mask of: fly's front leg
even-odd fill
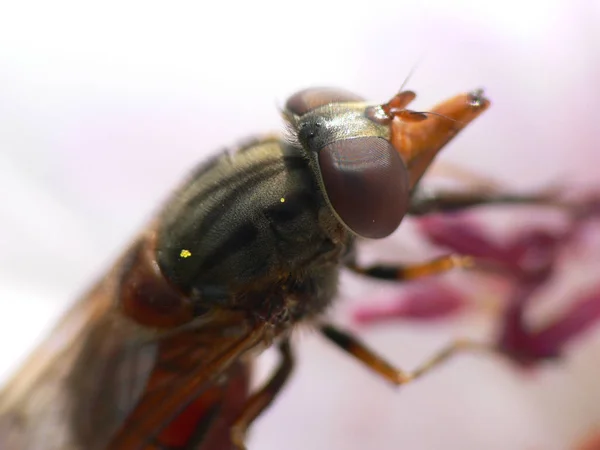
[[[395,367],[347,332],[342,331],[331,325],[321,325],[321,332],[332,342],[356,358],[385,379],[395,385],[402,385],[420,377],[455,355],[462,352],[475,350],[492,351],[490,347],[468,340],[456,340],[438,352],[414,370],[412,371],[405,371]]]
[[[536,195],[523,195],[488,192],[449,192],[445,191],[431,192],[418,188],[412,197],[408,213],[414,216],[421,216],[432,213],[447,213],[460,211],[477,206],[497,204],[514,205],[523,204],[562,207],[568,208],[570,204],[560,202],[552,192],[541,193]],[[479,266],[473,257],[457,254],[451,254],[423,263],[411,265],[376,265],[368,267],[364,267],[351,260],[346,263],[347,268],[357,273],[374,278],[395,281],[405,281],[446,272],[455,268],[478,268]]]
[[[461,192],[439,191],[431,191],[423,189],[417,189],[411,199],[408,214],[415,216],[419,216],[432,213],[453,212],[461,211],[472,207],[495,204],[516,205],[522,204],[535,205],[560,206],[561,204],[551,192],[534,195],[527,195],[509,194],[498,192]]]
[[[231,429],[231,436],[233,444],[239,450],[245,450],[245,439],[248,428],[259,415],[270,406],[288,379],[294,367],[294,361],[289,342],[286,338],[279,346],[281,357],[280,363],[270,380],[258,391],[251,396],[247,401],[242,411],[234,423]]]
[[[473,268],[475,264],[473,257],[453,254],[434,259],[423,263],[410,265],[376,265],[367,267],[363,267],[357,264],[353,261],[346,263],[346,267],[356,273],[378,279],[394,281],[404,281],[447,272],[455,268]]]

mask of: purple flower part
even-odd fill
[[[543,360],[555,359],[561,356],[565,346],[575,338],[582,334],[600,321],[600,285],[589,291],[573,302],[562,317],[538,331],[529,331],[524,319],[524,313],[525,307],[538,284],[520,286],[516,297],[506,310],[503,322],[503,328],[497,343],[498,350],[523,366],[528,366]]]
[[[552,274],[554,268],[554,264],[559,254],[561,244],[565,244],[568,240],[567,233],[552,233],[544,230],[534,229],[519,234],[512,242],[507,245],[506,258],[503,262],[516,278],[522,281],[532,283],[541,283],[549,279]]]
[[[417,286],[411,287],[404,295],[385,304],[358,309],[353,315],[353,319],[360,324],[370,324],[393,320],[400,318],[422,321],[428,321],[444,319],[458,315],[466,307],[466,301],[461,293],[441,283],[424,283]]]
[[[571,226],[559,233],[535,228],[518,232],[513,238],[501,243],[494,242],[485,232],[484,227],[464,216],[435,215],[419,220],[420,229],[429,241],[457,253],[474,257],[481,268],[500,269],[512,282],[514,290],[499,324],[501,328],[495,346],[497,350],[525,369],[532,368],[541,361],[559,358],[568,343],[600,321],[600,286],[577,298],[559,319],[539,330],[532,331],[525,321],[525,311],[535,298],[534,293],[552,277],[561,250],[580,234],[583,223],[600,215],[600,202],[597,198],[578,208]],[[412,289],[401,299],[387,305],[357,311],[355,318],[358,323],[370,323],[401,318],[416,320],[442,319],[458,314],[467,307],[464,297],[443,284],[430,282],[421,284],[418,289]]]
[[[575,210],[574,217],[576,221],[584,221],[596,219],[600,218],[600,194],[596,193],[593,193],[583,200],[579,204]]]
[[[573,302],[562,317],[535,334],[534,337],[536,345],[550,347],[561,348],[574,339],[588,330],[600,320],[600,285],[583,295]]]
[[[548,279],[551,273],[553,264],[558,255],[560,245],[570,237],[568,233],[553,233],[548,231],[537,229],[530,230],[520,233],[509,242],[503,244],[494,242],[483,232],[483,228],[470,219],[445,216],[430,216],[419,221],[421,231],[425,234],[426,238],[436,245],[443,246],[457,253],[476,257],[484,264],[490,264],[509,272],[518,279],[530,281],[534,279],[544,280]]]
[[[524,315],[526,306],[530,301],[535,290],[539,287],[538,283],[526,283],[517,285],[515,295],[511,302],[507,306],[501,322],[501,330],[495,346],[497,350],[515,362],[524,366],[528,366],[540,360],[553,359],[559,356],[557,349],[552,346],[541,346],[535,340],[535,335],[529,331]]]
[[[418,220],[419,229],[429,241],[438,246],[446,247],[457,253],[477,257],[484,257],[491,260],[504,261],[508,256],[505,248],[491,241],[489,237],[483,232],[483,228],[472,220],[461,217],[446,215],[431,215]]]

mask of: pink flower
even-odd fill
[[[461,294],[445,284],[434,281],[430,283],[417,283],[404,290],[401,296],[384,304],[356,310],[353,317],[357,323],[365,324],[396,320],[400,318],[424,321],[429,320],[437,320],[451,317],[461,312],[467,303]]]
[[[562,254],[579,238],[584,226],[597,217],[600,210],[597,198],[591,197],[569,209],[572,219],[561,231],[552,231],[538,227],[518,231],[514,236],[503,241],[494,240],[484,226],[476,221],[471,214],[447,215],[434,215],[419,219],[419,230],[428,241],[455,254],[474,256],[475,270],[500,276],[509,283],[510,289],[498,321],[498,332],[492,343],[493,348],[525,368],[544,360],[559,358],[566,346],[600,321],[600,284],[575,295],[559,318],[549,322],[539,329],[533,329],[524,319],[532,303],[538,298],[535,294],[553,280],[558,270]],[[427,279],[408,286],[401,296],[381,306],[358,309],[353,317],[358,323],[367,324],[398,319],[415,320],[447,319],[465,312],[469,303],[467,295],[443,282]]]

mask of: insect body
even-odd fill
[[[343,267],[372,277],[398,280],[440,272],[463,263],[459,258],[443,258],[413,267],[359,267],[353,257],[358,238],[384,238],[393,232],[406,214],[457,207],[451,201],[419,195],[415,186],[440,148],[490,105],[479,90],[452,98],[427,115],[405,109],[415,94],[402,91],[386,104],[369,104],[356,95],[339,89],[311,88],[291,96],[283,112],[289,128],[287,138],[269,136],[248,141],[235,150],[219,154],[199,167],[166,203],[160,213],[91,292],[74,307],[0,395],[0,447],[18,450],[141,449],[215,449],[243,448],[246,428],[273,400],[291,371],[293,362],[288,336],[296,324],[314,322],[325,336],[395,384],[405,383],[425,370],[411,374],[395,369],[346,333],[317,321],[336,296],[339,272]],[[247,380],[253,355],[275,342],[280,346],[281,364],[269,382],[260,391],[249,393]],[[463,206],[489,202],[488,197],[473,195]],[[453,350],[444,352],[436,361],[448,356]]]

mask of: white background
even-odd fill
[[[443,158],[496,178],[516,188],[536,187],[564,176],[571,183],[590,184],[598,177],[600,74],[600,3],[594,0],[530,2],[408,2],[270,2],[256,0],[243,4],[123,2],[17,2],[0,8],[0,375],[4,379],[73,299],[99,275],[187,170],[219,147],[252,133],[278,129],[277,107],[298,88],[314,85],[339,85],[381,102],[393,95],[416,62],[418,67],[407,87],[419,93],[415,108],[422,109],[460,92],[484,86],[494,106],[446,149]],[[499,360],[477,357],[460,358],[415,385],[396,391],[315,335],[300,331],[298,338],[299,366],[292,381],[273,408],[252,429],[251,450],[410,449],[473,449],[562,450],[600,424],[600,345],[589,337],[573,349],[564,365],[545,368],[535,377],[527,377]],[[464,322],[431,326],[399,324],[361,332],[364,339],[394,361],[411,368],[453,336],[477,333],[478,323]],[[392,288],[346,279],[337,314],[343,322],[352,306],[366,303]],[[402,230],[391,243],[376,243],[369,250],[382,252],[387,259],[403,260]]]

